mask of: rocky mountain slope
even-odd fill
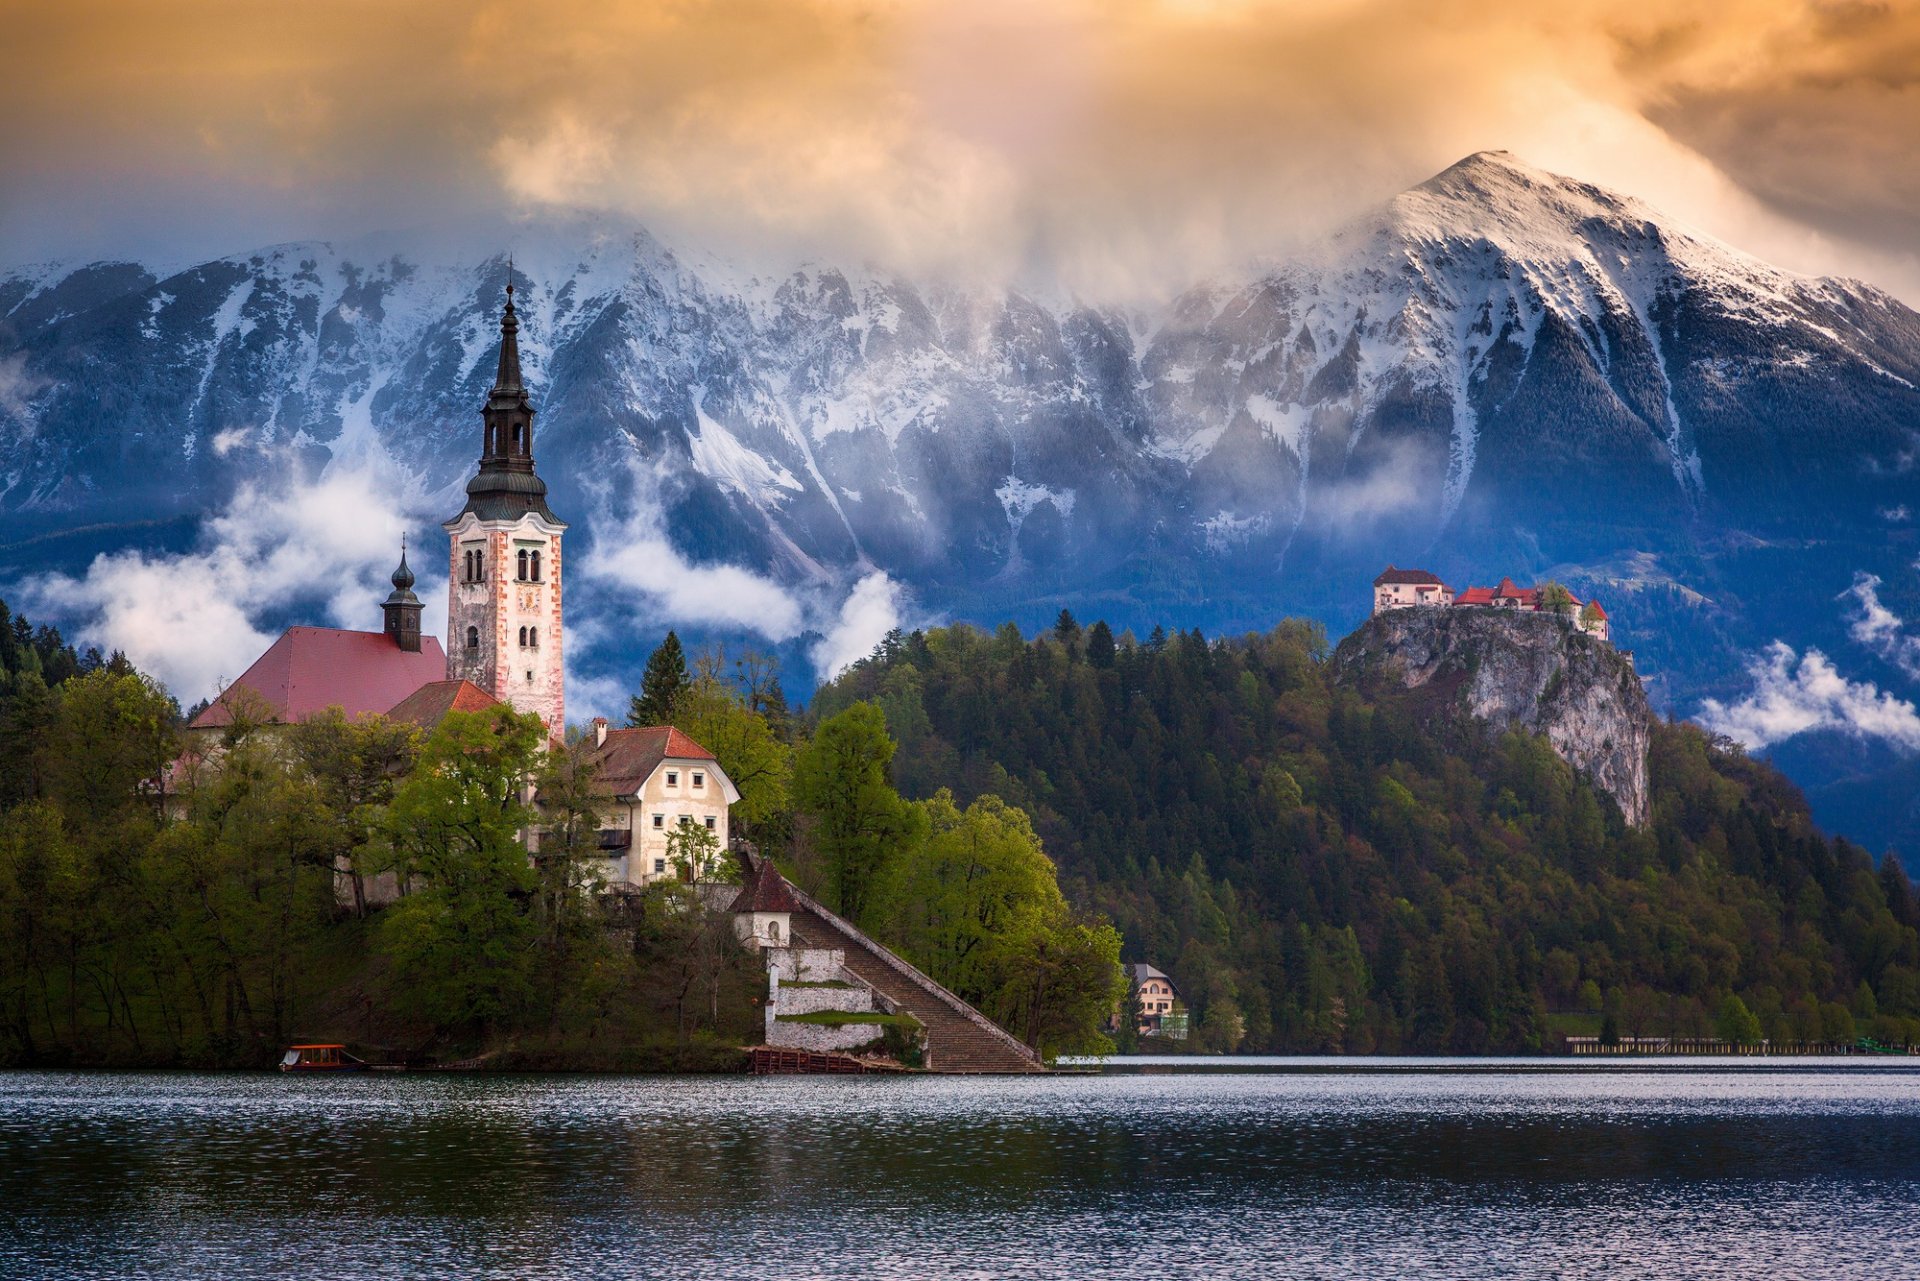
[[[1903,671],[1851,640],[1844,591],[1863,574],[1920,611],[1920,315],[1867,284],[1787,274],[1669,221],[1641,202],[1489,152],[1467,158],[1295,258],[1201,284],[1148,313],[1012,290],[971,290],[825,263],[767,277],[666,247],[637,226],[562,219],[512,232],[527,368],[540,408],[539,458],[580,557],[613,522],[644,511],[686,561],[743,563],[789,583],[842,584],[877,566],[908,586],[924,613],[1040,624],[1064,606],[1123,623],[1239,628],[1307,612],[1343,633],[1367,610],[1366,582],[1383,563],[1423,564],[1455,582],[1554,576],[1603,599],[1658,703],[1684,712],[1749,690],[1751,657],[1776,640],[1841,657],[1846,672],[1909,690]],[[473,457],[506,255],[377,237],[353,244],[287,244],[177,269],[130,263],[0,270],[0,508],[15,536],[0,539],[0,577],[81,564],[96,551],[186,527],[249,482],[374,458],[403,474],[422,519],[450,510]]]
[[[1582,633],[1567,620],[1550,614],[1479,608],[1409,608],[1377,615],[1341,642],[1335,656],[1337,679],[1371,693],[1394,687],[1428,692],[1440,714],[1466,713],[1495,734],[1514,730],[1545,736],[1559,755],[1602,791],[1613,797],[1630,827],[1645,827],[1649,819],[1648,751],[1652,732],[1652,712],[1630,661],[1609,644]]]

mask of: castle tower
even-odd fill
[[[535,473],[532,449],[532,409],[522,379],[517,340],[518,324],[510,282],[501,327],[502,336],[495,384],[482,410],[483,448],[479,471],[467,486],[468,500],[462,512],[444,525],[450,537],[449,606],[447,639],[448,679],[466,679],[521,711],[539,715],[556,739],[564,732],[561,537],[567,526],[548,509],[545,484]]]

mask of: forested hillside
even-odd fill
[[[1192,1007],[1196,1049],[1486,1052],[1552,1048],[1562,1032],[1755,1036],[1784,1040],[1920,1040],[1920,912],[1901,865],[1817,833],[1795,788],[1776,772],[1688,724],[1657,724],[1651,746],[1652,824],[1637,832],[1538,737],[1488,735],[1390,694],[1371,702],[1337,683],[1322,631],[1301,621],[1231,640],[1157,632],[1143,644],[1064,616],[1050,633],[1028,641],[1009,625],[990,635],[962,626],[897,637],[817,694],[816,716],[864,699],[878,703],[899,746],[893,768],[907,795],[995,793],[1030,813],[1072,899],[1110,915],[1124,934],[1126,955],[1168,969]]]

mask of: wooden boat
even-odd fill
[[[343,1044],[310,1044],[290,1046],[278,1065],[281,1072],[321,1072],[366,1071],[372,1065],[349,1054]]]

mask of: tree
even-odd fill
[[[49,732],[48,783],[52,794],[74,820],[92,825],[146,803],[144,799],[178,749],[178,705],[153,678],[103,667],[65,682],[58,691],[58,708]]]
[[[415,767],[396,792],[384,827],[404,882],[418,887],[389,910],[380,930],[380,945],[394,966],[394,999],[444,1032],[475,1032],[505,1022],[523,1008],[530,994],[535,924],[528,907],[536,885],[520,835],[537,817],[523,799],[527,783],[537,768],[548,735],[539,720],[503,704],[475,713],[450,713],[423,746]]]
[[[985,1000],[1033,948],[1035,936],[1066,911],[1053,863],[1046,855],[1026,813],[991,794],[978,798],[963,811],[956,806],[951,792],[945,789],[920,805],[929,835],[905,858],[895,935],[913,961],[935,979],[976,1004]]]
[[[1762,1030],[1759,1020],[1737,994],[1729,993],[1722,1003],[1716,1019],[1716,1033],[1719,1038],[1737,1044],[1752,1044],[1762,1040]]]
[[[1565,617],[1572,614],[1575,607],[1575,600],[1570,591],[1563,585],[1554,581],[1548,581],[1538,587],[1538,598],[1541,610]]]
[[[582,736],[560,748],[550,749],[535,783],[540,823],[534,867],[540,977],[548,1025],[552,1027],[571,1000],[593,1006],[610,996],[617,972],[611,944],[593,895],[601,883],[596,866],[604,861],[597,834],[612,805],[597,781],[595,744],[590,736]]]
[[[1116,663],[1116,646],[1113,633],[1105,620],[1095,622],[1087,632],[1086,655],[1088,663],[1098,669],[1111,669]]]
[[[642,727],[672,724],[680,701],[689,684],[685,656],[678,635],[670,629],[664,641],[650,656],[643,677],[641,693],[631,700],[628,726]]]
[[[668,859],[682,880],[688,882],[717,881],[723,882],[734,880],[733,868],[724,856],[715,833],[688,816],[682,816],[681,820],[673,825],[667,836]]]
[[[857,923],[870,925],[877,897],[895,860],[919,838],[924,820],[919,810],[905,802],[891,785],[889,769],[895,750],[879,706],[862,700],[820,724],[811,741],[796,755],[793,788],[797,807],[814,821],[810,837],[823,863],[828,897],[836,911]]]
[[[422,736],[418,726],[377,716],[348,717],[337,705],[297,723],[287,735],[293,756],[313,779],[337,828],[333,864],[346,878],[356,916],[366,914],[365,878],[378,870],[372,860],[380,848],[375,839],[385,807],[391,800],[396,786],[418,754]]]
[[[740,800],[730,811],[730,825],[756,841],[783,836],[784,820],[790,811],[793,750],[779,738],[768,718],[752,708],[737,689],[704,673],[680,696],[675,718],[677,726],[714,754],[722,770],[740,792]]]

